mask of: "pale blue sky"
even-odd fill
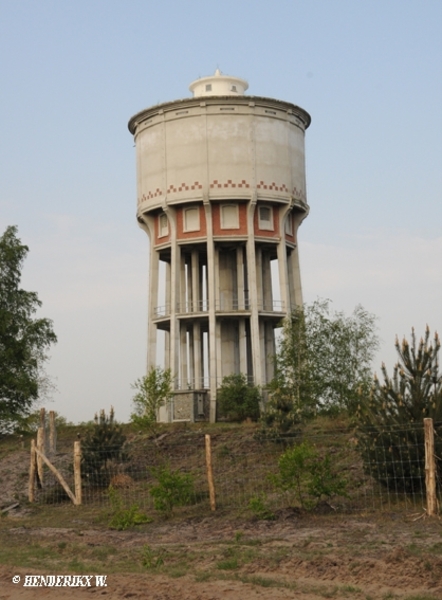
[[[147,268],[148,240],[136,224],[135,155],[126,121],[135,113],[153,104],[189,96],[188,85],[198,77],[212,74],[215,69],[249,80],[248,94],[273,97],[298,104],[313,116],[306,138],[308,200],[312,211],[299,232],[304,298],[331,297],[336,308],[350,311],[358,302],[378,316],[382,346],[374,368],[379,371],[380,360],[394,363],[394,334],[408,334],[413,325],[422,333],[426,323],[442,331],[442,5],[441,0],[334,0],[214,1],[64,0],[0,0],[0,230],[17,223],[21,239],[31,247],[23,278],[24,288],[37,290],[43,303],[42,315],[52,318],[59,340],[47,369],[57,380],[58,392],[49,406],[74,421],[91,419],[97,410],[115,405],[117,418],[126,421],[130,414],[131,383],[144,372],[146,345]]]

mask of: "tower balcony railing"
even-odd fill
[[[170,304],[165,304],[167,305],[163,305],[154,307],[153,311],[154,313],[154,317],[157,318],[167,316],[170,314]]]
[[[246,293],[243,299],[238,299],[237,297],[227,298],[222,298],[216,301],[215,308],[218,311],[227,312],[245,310],[251,310],[252,306]],[[208,300],[204,299],[195,302],[191,301],[182,303],[177,303],[176,308],[176,312],[180,314],[203,312],[207,312],[209,308]],[[257,306],[259,311],[264,312],[285,312],[285,302],[278,300],[267,300],[258,302]],[[171,312],[171,308],[170,304],[166,304],[154,307],[154,317],[159,318],[168,316]]]

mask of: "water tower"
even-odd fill
[[[172,370],[175,393],[174,403],[160,410],[161,421],[216,419],[216,394],[224,376],[243,372],[253,384],[264,386],[272,377],[276,326],[302,299],[296,231],[309,210],[306,197],[304,137],[311,118],[306,111],[291,103],[270,98],[244,95],[249,85],[245,80],[224,75],[218,69],[214,75],[196,80],[190,86],[193,97],[160,104],[143,110],[129,120],[129,130],[134,135],[137,165],[138,221],[150,239],[148,334],[148,368],[159,365]]]

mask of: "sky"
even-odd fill
[[[38,314],[52,319],[59,342],[51,350],[47,370],[57,389],[47,406],[75,423],[92,419],[96,411],[114,406],[117,420],[128,421],[131,412],[132,382],[146,373],[148,238],[136,223],[135,149],[126,124],[132,115],[154,104],[192,96],[187,87],[197,78],[213,74],[216,68],[250,82],[247,94],[271,97],[295,103],[311,113],[312,123],[306,134],[307,199],[311,209],[298,234],[304,301],[330,297],[334,308],[350,313],[358,303],[376,316],[381,345],[373,367],[379,373],[382,360],[391,368],[395,362],[394,337],[409,336],[413,325],[419,337],[427,324],[442,333],[442,3],[438,0],[247,0],[164,0],[160,2],[133,0],[0,0],[0,235],[8,225],[17,225],[20,239],[31,248],[23,270],[22,288],[38,292],[43,305]]]

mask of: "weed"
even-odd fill
[[[240,543],[244,535],[245,534],[241,531],[237,531],[236,533],[235,531],[235,541],[236,543]]]
[[[143,546],[142,553],[142,564],[144,568],[151,570],[156,569],[164,564],[164,560],[165,550],[161,548],[155,550],[147,544]]]
[[[234,570],[239,568],[239,565],[238,558],[234,556],[218,562],[217,565],[217,569],[222,570]]]
[[[442,554],[442,542],[439,542],[432,545],[429,550],[433,553],[436,554]]]
[[[198,582],[205,582],[209,580],[212,577],[210,572],[206,571],[200,571],[195,574],[195,581]]]
[[[254,515],[257,519],[262,520],[274,520],[276,517],[274,513],[270,510],[266,504],[266,497],[264,493],[260,493],[262,494],[254,495],[249,501],[248,508]]]

